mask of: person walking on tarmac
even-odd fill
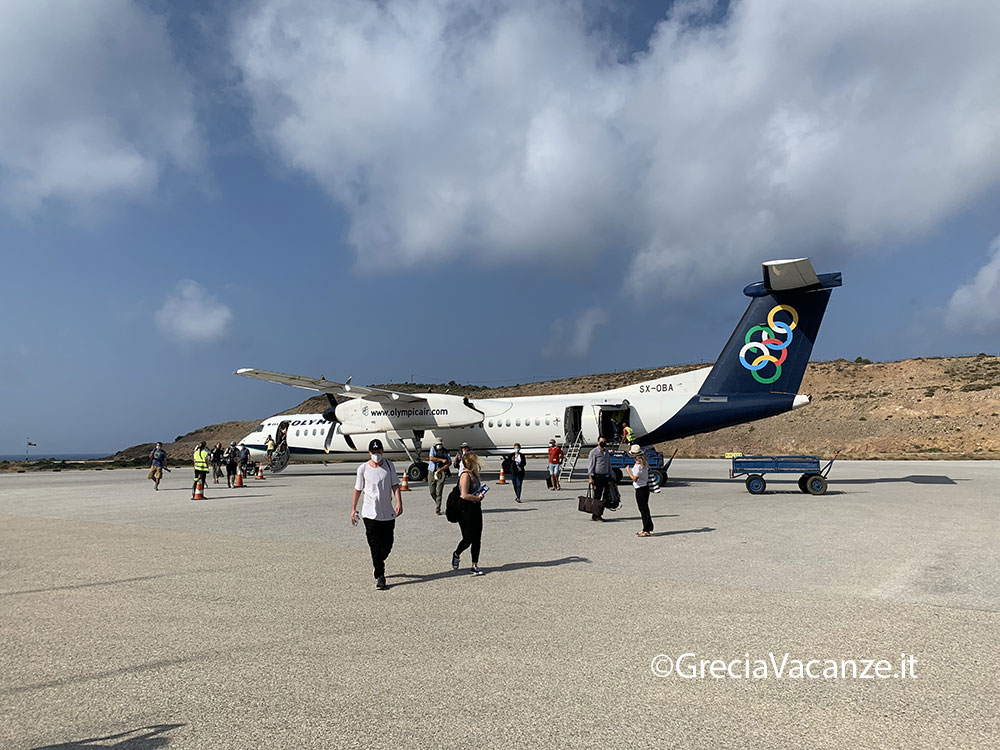
[[[463,551],[471,547],[472,574],[479,577],[485,573],[479,566],[479,559],[483,526],[482,499],[488,487],[484,487],[480,480],[480,463],[477,455],[469,451],[461,459],[463,468],[459,478],[459,490],[461,499],[459,505],[459,524],[462,534],[462,539],[453,553],[451,562],[452,570],[458,570],[460,566],[460,557]]]
[[[376,590],[388,589],[385,578],[385,562],[393,546],[395,521],[403,512],[399,481],[394,464],[383,456],[383,445],[379,439],[373,439],[369,445],[370,460],[359,466],[356,473],[356,481],[352,498],[351,519],[352,524],[357,524],[357,503],[363,492],[364,498],[361,514],[364,522],[373,565],[373,573],[376,580]],[[391,503],[395,497],[395,508]]]
[[[453,464],[454,468],[461,470],[463,466],[462,461],[463,457],[469,453],[472,450],[467,442],[462,442],[459,450],[454,460]]]
[[[549,490],[561,490],[559,479],[564,455],[562,448],[556,444],[555,439],[550,439],[548,450],[548,471],[551,478]]]
[[[514,452],[506,456],[503,460],[506,472],[508,465],[515,496],[515,502],[521,503],[521,492],[526,470],[526,461],[525,457],[521,452],[521,447],[519,443],[514,443]]]
[[[221,442],[217,442],[217,443],[211,452],[211,463],[214,483],[219,485],[222,475],[222,466],[224,458],[224,450]]]
[[[450,464],[450,455],[443,445],[443,441],[438,439],[432,447],[428,455],[430,463],[428,477],[429,492],[435,503],[437,516],[442,514],[441,507],[444,487]]]
[[[600,500],[606,499],[609,486],[611,481],[610,476],[611,472],[610,455],[605,437],[600,437],[597,446],[591,450],[588,456],[588,468],[589,484],[593,489],[595,499]],[[601,514],[592,514],[592,521],[603,521],[603,506]]]
[[[151,467],[147,478],[154,482],[154,490],[158,490],[160,482],[162,478],[162,474],[165,469],[169,471],[165,465],[166,459],[166,453],[162,447],[162,443],[157,442],[153,450],[150,455],[151,461]]]
[[[204,487],[207,479],[211,454],[207,449],[207,443],[203,439],[198,445],[193,454],[194,470],[195,477],[192,492],[192,499],[195,499],[196,490],[199,480]]]
[[[227,481],[227,487],[233,488],[234,484],[240,457],[240,452],[234,440],[225,451],[223,458],[226,467]]]

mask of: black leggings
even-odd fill
[[[483,523],[481,503],[462,500],[463,505],[459,521],[459,525],[462,532],[462,539],[454,553],[454,557],[459,557],[463,551],[471,547],[472,564],[477,565],[479,560]]]
[[[635,494],[636,502],[642,518],[643,528],[643,532],[652,532],[654,527],[649,508],[650,487],[646,485],[635,489]]]

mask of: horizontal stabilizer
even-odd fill
[[[771,291],[782,291],[815,286],[819,284],[819,280],[808,257],[791,260],[778,260],[763,262],[763,278],[765,286]]]

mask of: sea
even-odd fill
[[[55,454],[28,452],[28,460],[54,459],[59,460],[88,460],[102,458],[112,455],[113,451],[109,453],[77,453]],[[22,461],[26,458],[24,453],[18,454],[0,454],[0,461]]]

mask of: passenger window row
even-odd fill
[[[511,419],[502,420],[498,419],[494,424],[494,420],[488,420],[488,427],[511,427]],[[541,426],[542,421],[540,417],[534,417],[534,426]],[[532,418],[525,418],[523,421],[524,426],[531,426]],[[516,418],[514,421],[514,426],[518,427],[522,426],[522,419]],[[548,426],[551,424],[551,418],[546,416],[544,420],[545,425]]]

